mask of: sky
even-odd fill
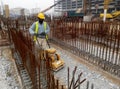
[[[29,9],[36,8],[41,8],[39,9],[43,10],[50,6],[54,4],[54,0],[1,0],[0,1],[4,2],[2,3],[4,4],[8,4],[10,9],[12,8],[21,7]],[[2,2],[0,2],[0,3],[1,3]]]

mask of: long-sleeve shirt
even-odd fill
[[[46,30],[44,30],[44,21],[41,25],[39,22],[38,27],[38,33],[36,34],[39,34],[38,37],[43,38],[45,38],[45,35],[40,34],[44,32],[47,34],[49,33],[50,29],[49,25],[46,23]],[[29,29],[30,34],[33,35],[35,34],[36,24],[36,23],[35,21]]]

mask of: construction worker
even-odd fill
[[[40,13],[36,16],[38,17],[38,21],[34,22],[30,28],[29,29],[30,34],[34,36],[34,40],[36,45],[41,46],[43,49],[47,49],[48,47],[46,40],[48,39],[48,34],[50,31],[49,24],[48,26],[47,22],[43,21],[45,20],[45,17],[43,13]]]

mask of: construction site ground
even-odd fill
[[[69,66],[70,70],[70,74],[71,78],[73,73],[71,72],[74,70],[75,66],[77,66],[76,77],[75,75],[76,79],[78,78],[78,74],[80,74],[80,72],[83,72],[82,78],[84,79],[84,78],[88,79],[80,86],[81,88],[79,89],[88,89],[86,88],[88,80],[89,82],[89,87],[91,87],[91,84],[94,88],[95,89],[120,89],[120,79],[104,71],[96,66],[91,64],[92,63],[89,63],[83,59],[71,53],[67,50],[64,50],[63,48],[56,46],[58,45],[52,44],[51,44],[53,48],[56,48],[57,49],[57,53],[61,55],[61,58],[65,61],[65,65],[64,68],[59,71],[54,73],[57,78],[60,79],[62,84],[66,84],[67,86],[67,70]]]
[[[20,83],[20,78],[18,74],[14,59],[12,55],[12,52],[9,46],[1,46],[0,49],[0,89],[22,89],[22,87]]]
[[[92,84],[94,87],[94,89],[120,89],[120,79],[110,74],[87,62],[80,58],[81,57],[76,56],[68,51],[54,44],[51,44],[51,46],[57,49],[57,53],[59,53],[60,54],[62,59],[65,61],[65,65],[63,69],[59,70],[58,72],[54,72],[55,75],[60,81],[63,85],[67,85],[67,69],[69,66],[70,70],[70,77],[72,77],[72,72],[76,65],[77,67],[76,76],[75,76],[77,80],[77,78],[79,73],[82,72],[83,72],[82,78],[84,79],[84,78],[88,79],[80,86],[81,88],[79,89],[86,89],[87,81],[89,81],[90,88]],[[12,57],[12,55],[9,47],[3,47],[5,46],[1,47],[0,48],[0,87],[1,87],[0,89],[23,89],[20,86],[20,82],[18,77],[19,77],[18,73],[17,73],[15,65],[14,60]]]

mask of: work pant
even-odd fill
[[[45,50],[46,49],[48,49],[48,46],[45,38],[37,38],[37,40],[35,44],[37,44],[35,45]]]
[[[49,48],[48,46],[45,38],[37,38],[37,41],[35,43],[35,54],[37,59],[39,59],[40,52],[41,50],[45,50]]]

